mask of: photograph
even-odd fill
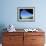
[[[18,16],[17,17],[18,21],[22,21],[27,22],[25,21],[29,22],[28,21],[30,22],[35,20],[34,17],[35,19],[34,7],[18,7],[17,11],[18,13],[17,14]]]

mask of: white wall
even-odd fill
[[[42,3],[41,0],[2,0],[0,1],[1,3],[1,11],[0,20],[0,24],[4,24],[6,26],[10,24],[16,25],[14,26],[17,28],[21,28],[19,29],[27,28],[31,27],[29,28],[33,27],[31,28],[38,27],[42,27],[46,32],[45,28],[46,30],[46,7],[45,3],[46,5],[46,0],[42,0]],[[18,22],[17,19],[17,7],[35,7],[35,22]]]

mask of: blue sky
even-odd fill
[[[32,17],[33,14],[30,13],[25,10],[23,10],[22,12],[21,10],[21,14],[22,18],[28,17]]]

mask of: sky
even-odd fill
[[[22,13],[21,14],[22,18],[25,18],[32,17],[33,14],[32,14],[25,10],[24,10],[20,12]]]

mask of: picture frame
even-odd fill
[[[17,10],[17,20],[20,22],[34,22],[35,20],[35,7],[18,7]]]

